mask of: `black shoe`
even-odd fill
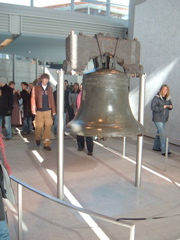
[[[34,132],[35,131],[31,131],[27,132],[27,134],[33,134]]]
[[[44,146],[44,149],[48,151],[51,151],[51,147],[47,146]]]
[[[40,140],[36,140],[36,145],[39,146],[40,146]]]
[[[11,138],[5,138],[6,142],[8,140],[11,140]]]
[[[92,156],[94,154],[92,152],[88,152],[88,154],[86,154]]]
[[[154,149],[154,148],[151,150],[156,151],[162,151],[159,149]]]
[[[161,154],[164,156],[167,154],[163,153]],[[170,153],[172,152],[168,152],[168,155],[172,154]]]
[[[78,151],[83,151],[83,147],[82,149],[80,148],[78,148]]]
[[[22,135],[27,135],[29,133],[25,132],[21,132]]]

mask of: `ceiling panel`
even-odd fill
[[[65,58],[65,39],[52,37],[39,36],[39,37],[31,35],[24,35],[22,34],[17,37],[13,42],[3,49],[0,52],[6,54],[15,54],[21,56],[32,58],[38,58],[39,60],[51,62],[55,62],[62,63]],[[0,39],[4,39],[8,37],[7,35],[1,36]]]

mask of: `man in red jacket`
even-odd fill
[[[43,131],[42,140],[43,138],[44,149],[51,151],[50,143],[52,142],[50,141],[51,135],[51,127],[53,123],[52,117],[56,114],[55,110],[55,106],[53,94],[53,90],[49,82],[49,75],[45,73],[43,73],[40,77],[40,81],[38,82],[36,86],[34,86],[32,90],[31,103],[31,108],[32,112],[35,116],[35,133],[36,143],[39,147],[41,138],[42,131]]]

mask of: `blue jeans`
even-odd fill
[[[166,151],[166,142],[165,127],[165,122],[154,122],[155,125],[157,129],[157,133],[156,137],[154,141],[153,149],[157,150],[161,150],[162,153],[165,153]]]
[[[57,127],[58,117],[56,113],[53,117],[53,125],[54,133],[57,134]],[[66,121],[66,113],[64,113],[64,129],[65,131]]]
[[[0,239],[3,240],[10,240],[9,230],[8,229],[6,220],[2,221],[0,221]]]
[[[12,134],[11,121],[11,116],[4,116],[0,115],[0,127],[2,130],[2,124],[4,119],[5,123],[6,135],[6,138],[12,138]]]
[[[23,122],[23,132],[25,132],[29,133],[33,131],[32,122],[32,117],[24,117]]]

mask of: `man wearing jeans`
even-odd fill
[[[49,75],[45,73],[44,73],[40,76],[40,80],[37,85],[33,87],[32,91],[31,102],[31,108],[32,112],[35,116],[35,133],[36,143],[39,147],[40,143],[42,133],[43,145],[44,143],[44,149],[48,151],[51,151],[50,143],[52,142],[50,141],[51,135],[51,127],[53,123],[52,116],[56,115],[55,109],[55,105],[54,101],[53,90],[50,85],[49,80]]]
[[[11,115],[13,107],[13,89],[8,86],[7,84],[0,82],[0,131],[2,131],[3,121],[5,122],[6,136],[5,140],[10,140],[12,137],[11,118]]]

